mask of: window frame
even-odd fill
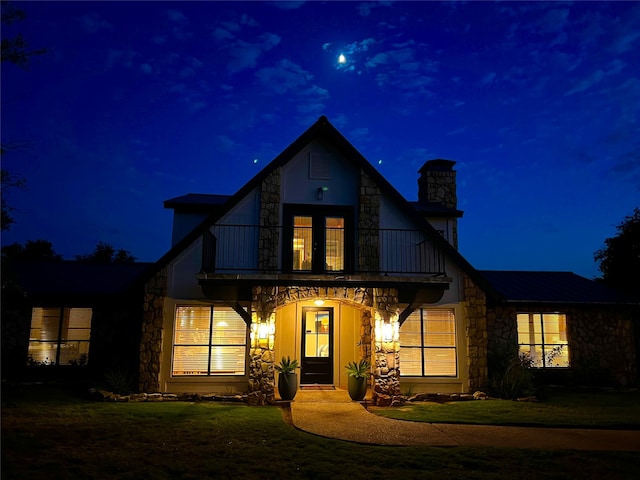
[[[282,272],[287,273],[318,274],[353,273],[354,232],[353,227],[353,207],[345,206],[306,205],[296,204],[285,204],[283,208],[284,223],[282,249]],[[316,251],[323,252],[322,254],[312,254],[312,267],[308,270],[293,270],[293,257],[294,217],[312,217],[311,235]],[[343,255],[344,262],[342,270],[328,270],[325,264],[327,256],[326,223],[327,218],[342,218],[344,222]]]
[[[172,338],[171,343],[171,355],[170,374],[172,378],[208,378],[223,377],[227,376],[232,377],[242,377],[246,375],[248,366],[247,355],[247,350],[249,343],[249,329],[245,321],[233,308],[222,305],[180,304],[176,304],[174,311],[174,321]],[[176,343],[176,339],[178,316],[178,312],[180,308],[197,308],[208,309],[208,343],[194,344],[196,343]],[[213,323],[215,316],[215,309],[221,309],[235,313],[244,326],[244,343],[213,343],[214,337],[214,328]],[[207,373],[189,374],[176,374],[174,364],[176,357],[176,347],[182,347],[207,348]],[[243,373],[212,373],[212,358],[213,352],[216,347],[234,347],[243,349]]]
[[[521,357],[525,354],[529,355],[529,360],[530,367],[539,370],[548,370],[569,369],[571,366],[571,354],[569,346],[568,315],[566,312],[554,311],[542,312],[544,311],[516,311],[516,329],[518,353]],[[564,317],[564,331],[565,339],[563,343],[556,343],[554,344],[545,342],[545,315],[555,315]],[[529,318],[528,325],[532,325],[535,321],[535,316],[539,316],[539,330],[527,331],[529,337],[534,336],[539,332],[541,343],[520,343],[520,337],[521,333],[519,327],[518,316],[526,314]],[[556,347],[560,345],[567,348],[567,365],[557,365],[555,367],[551,361],[551,365],[547,365],[548,359],[547,349]],[[541,364],[536,364],[535,359],[527,352],[523,352],[521,346],[525,346],[529,348],[529,352],[533,349],[535,352],[536,347],[540,347],[542,351],[541,360]],[[551,360],[556,357],[554,355]]]
[[[406,346],[402,344],[402,325],[400,328],[400,373],[401,377],[408,378],[459,378],[458,343],[458,333],[456,311],[452,308],[418,308],[403,322],[403,326],[413,314],[419,312],[420,318],[420,345],[416,345]],[[425,346],[425,332],[426,334],[425,323],[429,312],[447,312],[451,314],[453,318],[453,332],[454,346]],[[428,374],[426,371],[425,360],[427,351],[434,351],[437,350],[452,350],[455,361],[455,373],[450,375],[434,374]],[[402,349],[420,350],[420,365],[421,375],[409,374],[402,374]]]

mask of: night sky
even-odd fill
[[[598,274],[593,254],[640,201],[640,2],[504,2],[311,2],[102,2],[16,2],[28,17],[2,31],[3,38],[20,32],[32,48],[47,48],[49,53],[32,58],[28,72],[6,61],[2,66],[2,142],[28,143],[30,147],[2,155],[3,167],[26,179],[29,191],[4,193],[15,208],[15,224],[2,235],[2,244],[46,238],[66,258],[91,251],[100,240],[129,251],[141,261],[155,261],[170,248],[172,211],[163,209],[162,201],[188,193],[233,194],[323,114],[409,200],[417,200],[417,171],[428,158],[457,160],[459,208],[466,212],[459,223],[461,253],[478,269],[569,270],[590,278]]]

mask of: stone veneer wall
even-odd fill
[[[379,240],[381,191],[377,184],[361,169],[360,174],[360,200],[358,222],[358,266],[360,271],[365,272],[377,272],[380,270],[379,261]]]
[[[278,252],[279,238],[280,212],[281,190],[281,169],[276,167],[263,181],[261,187],[260,225],[259,242],[259,269],[262,271],[276,271],[278,266],[277,264],[279,256]]]
[[[377,342],[373,334],[374,361],[374,381],[373,404],[378,405],[390,405],[393,397],[400,394],[400,363],[399,338],[389,342]],[[385,321],[398,322],[398,290],[393,288],[375,288],[374,309]]]
[[[633,312],[629,309],[610,306],[596,306],[568,307],[560,305],[553,306],[529,304],[516,306],[498,305],[489,308],[487,313],[489,337],[489,353],[498,355],[508,349],[517,349],[517,313],[565,313],[567,317],[567,334],[568,334],[571,381],[581,384],[616,386],[626,386],[635,384],[638,380],[637,363],[637,355],[634,338]],[[549,373],[558,373],[564,370],[547,369]]]
[[[143,392],[156,392],[160,391],[159,379],[162,348],[162,337],[164,317],[164,301],[166,297],[168,281],[166,266],[153,276],[146,284],[144,290],[144,297],[142,331],[140,346],[139,389]]]
[[[249,380],[248,391],[249,389],[248,403],[257,405],[272,404],[275,400],[275,364],[274,345],[268,341],[266,345],[259,346],[252,343],[250,349]],[[257,286],[253,288],[253,296],[252,311],[256,313],[258,322],[267,322],[274,311],[276,307],[276,299],[277,289],[273,286]]]
[[[419,201],[440,204],[449,208],[457,208],[456,179],[456,173],[453,169],[447,170],[439,170],[427,168],[424,175],[419,178]]]
[[[467,358],[469,379],[468,390],[470,392],[486,388],[488,383],[488,368],[487,357],[488,353],[487,349],[488,343],[486,294],[475,284],[472,279],[465,274],[463,277],[463,299],[462,303],[466,322],[467,350]]]

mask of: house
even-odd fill
[[[455,161],[438,159],[427,161],[418,172],[418,201],[409,202],[322,116],[316,122],[234,195],[187,194],[164,202],[174,212],[172,248],[155,263],[118,284],[127,285],[126,292],[112,292],[110,299],[123,294],[119,316],[126,322],[97,322],[94,306],[87,362],[110,366],[114,361],[104,359],[125,336],[135,344],[136,353],[126,355],[127,363],[138,372],[139,391],[180,393],[247,392],[252,403],[272,403],[277,396],[274,363],[284,356],[300,360],[300,384],[347,388],[346,363],[364,358],[373,362],[372,390],[375,403],[388,404],[394,396],[411,387],[416,392],[464,393],[487,388],[502,360],[516,354],[526,355],[535,371],[553,381],[602,382],[612,385],[629,385],[637,383],[639,302],[597,283],[568,272],[506,272],[477,270],[458,252],[458,221],[464,213],[457,209]],[[44,306],[56,307],[64,320],[66,307],[91,307],[85,303],[50,302],[45,305],[30,295],[31,340],[21,349],[23,362],[40,341],[35,330]],[[99,272],[83,273],[83,278],[104,278]]]
[[[300,383],[346,388],[345,363],[363,358],[372,360],[374,400],[385,403],[409,384],[420,390],[454,393],[470,392],[487,387],[491,355],[512,347],[530,356],[536,368],[547,370],[606,369],[619,385],[636,381],[636,347],[632,315],[638,304],[594,282],[572,274],[538,274],[534,272],[481,272],[473,268],[457,250],[457,222],[463,213],[457,209],[455,162],[439,159],[426,162],[418,174],[418,202],[409,202],[322,116],[314,124],[233,196],[191,194],[165,201],[165,207],[174,209],[173,248],[157,262],[154,273],[146,284],[140,358],[140,388],[145,391],[206,392],[232,389],[254,395],[258,402],[272,402],[275,396],[274,362],[286,355],[301,361]]]

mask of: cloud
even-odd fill
[[[614,59],[609,65],[607,70],[599,69],[582,79],[564,95],[567,96],[586,91],[599,83],[607,77],[620,73],[626,65],[624,62],[618,59]]]
[[[490,72],[486,74],[481,78],[481,84],[486,85],[493,84],[495,80],[496,76],[496,72]]]
[[[388,7],[392,5],[394,1],[378,1],[376,2],[363,2],[357,5],[358,11],[361,16],[368,16],[374,8],[383,7]]]
[[[245,69],[252,68],[256,66],[258,58],[265,52],[273,48],[278,45],[281,39],[277,34],[265,33],[259,37],[259,42],[255,43],[251,43],[240,39],[236,40],[232,45],[228,47],[228,53],[231,58],[228,63],[227,67],[230,73],[235,73]]]
[[[113,25],[108,22],[97,13],[90,13],[80,17],[81,26],[86,33],[95,33],[101,30],[114,30]]]
[[[178,23],[183,23],[189,20],[187,18],[180,10],[174,9],[168,9],[166,12],[168,18],[172,21]]]
[[[287,1],[274,1],[264,2],[277,8],[285,10],[291,10],[300,8],[306,1],[285,0]]]
[[[548,10],[538,25],[542,33],[558,33],[563,31],[567,22],[569,14],[569,8],[561,8]]]
[[[140,65],[140,69],[143,73],[148,74],[152,73],[152,67],[148,63],[144,63]]]
[[[215,137],[215,142],[219,150],[224,152],[233,150],[237,147],[237,143],[229,137],[225,135],[219,135]]]
[[[388,53],[379,53],[374,56],[375,57],[370,58],[365,62],[365,66],[369,68],[374,68],[379,65],[388,63],[389,57]]]
[[[214,39],[219,40],[230,39],[234,38],[234,35],[226,29],[225,29],[218,27],[212,32],[212,35]]]
[[[270,90],[278,94],[283,94],[289,91],[297,91],[308,85],[314,77],[311,73],[303,69],[298,65],[287,59],[282,59],[276,67],[266,67],[256,72],[256,77]]]

